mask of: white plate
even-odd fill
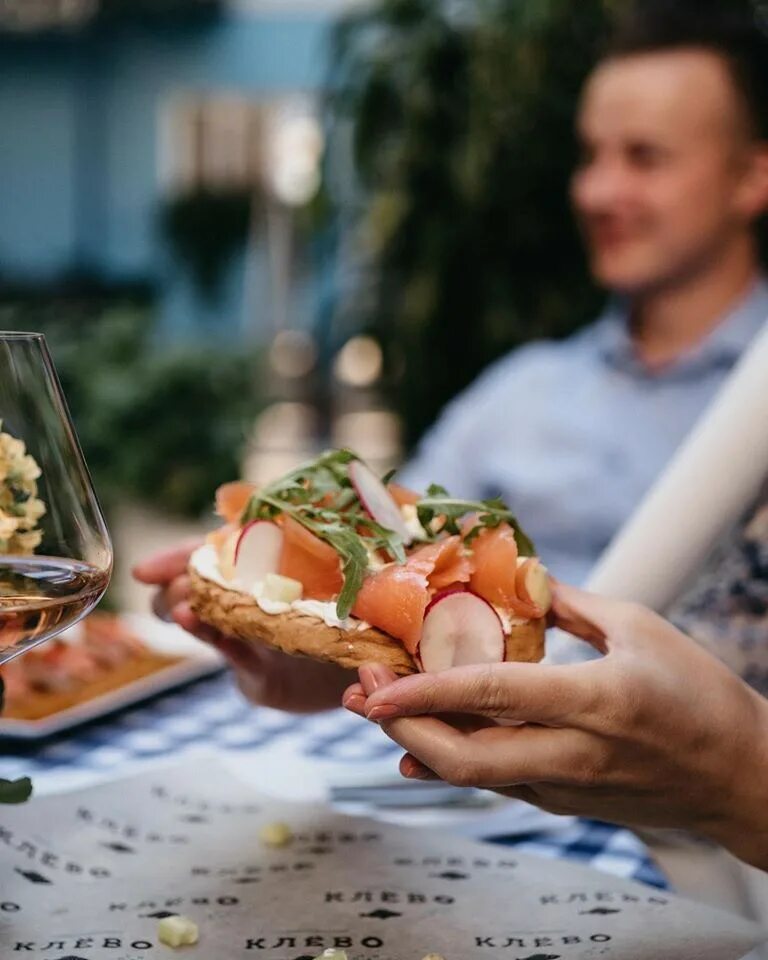
[[[164,623],[153,616],[123,615],[123,619],[152,651],[174,657],[184,657],[181,661],[101,695],[38,720],[17,720],[0,717],[0,737],[19,740],[37,740],[59,733],[77,725],[93,720],[184,684],[218,672],[224,667],[224,658],[211,647],[197,640],[175,625]]]

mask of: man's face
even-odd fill
[[[713,265],[738,235],[748,230],[754,213],[745,209],[743,184],[752,149],[742,108],[725,63],[713,53],[693,49],[645,54],[609,60],[598,67],[586,85],[577,125],[584,157],[572,180],[572,198],[585,237],[593,273],[597,281],[612,290],[635,295],[670,286]]]

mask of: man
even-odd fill
[[[768,286],[760,273],[755,223],[768,207],[768,39],[759,34],[739,1],[640,4],[586,84],[577,122],[584,157],[572,180],[572,197],[596,280],[615,296],[599,322],[563,343],[534,343],[501,360],[450,405],[401,478],[416,489],[439,482],[456,494],[474,498],[500,494],[523,519],[552,572],[567,582],[579,583],[670,458],[755,333],[768,318]]]
[[[596,277],[617,299],[595,326],[565,342],[529,345],[497,364],[449,408],[403,476],[415,488],[436,481],[467,497],[502,493],[535,536],[541,554],[559,579],[579,582],[674,451],[768,315],[768,286],[760,274],[756,225],[768,205],[768,45],[740,0],[688,0],[688,5],[646,0],[619,34],[609,55],[597,66],[586,86],[577,123],[585,155],[573,179],[572,194]],[[139,579],[162,587],[161,601],[184,627],[219,645],[235,664],[246,692],[254,701],[288,709],[336,707],[349,676],[338,670],[256,650],[202,628],[184,601],[189,588],[184,576],[188,549],[150,559],[136,570]]]

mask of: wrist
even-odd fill
[[[753,693],[754,709],[753,720],[748,730],[741,731],[744,740],[735,752],[736,760],[731,768],[728,789],[724,792],[727,799],[720,812],[704,829],[705,833],[741,860],[764,871],[768,871],[768,700]]]

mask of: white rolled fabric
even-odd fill
[[[603,595],[640,602],[662,612],[681,594],[701,569],[720,538],[729,531],[754,500],[768,475],[768,327],[766,323],[668,466],[602,556],[587,582],[587,589]]]

